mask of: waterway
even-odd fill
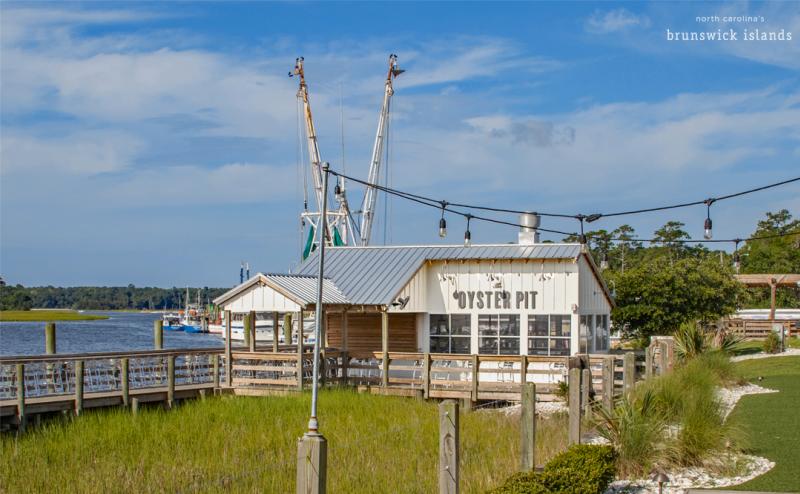
[[[57,330],[57,353],[74,353],[143,350],[153,350],[153,323],[162,316],[154,313],[96,312],[92,311],[88,313],[109,316],[109,319],[89,321],[72,321],[56,322]],[[0,322],[0,356],[44,354],[45,349],[45,322]],[[217,335],[164,331],[164,348],[191,348],[224,347],[224,340]]]

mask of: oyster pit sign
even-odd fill
[[[537,291],[515,291],[512,298],[512,292],[501,290],[489,290],[485,291],[453,291],[453,297],[458,303],[460,309],[512,309],[512,303],[515,309],[530,310],[536,308],[536,297]]]

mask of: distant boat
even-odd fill
[[[183,331],[184,329],[180,316],[176,314],[164,314],[162,317],[163,329],[169,331]]]

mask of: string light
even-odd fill
[[[704,238],[707,240],[711,240],[713,236],[712,227],[712,221],[710,217],[710,208],[713,203],[717,200],[713,198],[709,198],[704,201],[707,207],[707,217],[704,223]]]
[[[446,220],[444,217],[444,213],[448,203],[445,201],[441,201],[442,209],[441,217],[439,223],[439,238],[445,238],[447,234]]]
[[[741,240],[741,239],[734,239],[735,247],[733,255],[733,265],[737,274],[739,273],[741,264],[740,261],[740,256],[738,252],[738,246]]]
[[[603,270],[608,269],[609,265],[608,254],[604,251],[602,254],[600,265],[600,269]]]
[[[469,228],[470,226],[470,222],[473,217],[472,215],[468,214],[466,216],[467,222],[467,226],[464,237],[464,246],[467,247],[471,246],[471,233]]]

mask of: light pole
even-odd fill
[[[316,303],[315,310],[315,340],[313,354],[313,366],[311,410],[308,425],[308,430],[298,442],[297,489],[297,494],[324,494],[326,490],[327,448],[327,441],[319,431],[319,423],[317,417],[317,411],[321,333],[321,326],[323,322],[322,302],[323,298],[323,281],[326,225],[327,211],[327,200],[329,169],[329,165],[326,161],[322,167],[323,174],[322,209],[318,226],[319,232],[319,256]],[[302,338],[302,320],[301,322],[298,338]]]

